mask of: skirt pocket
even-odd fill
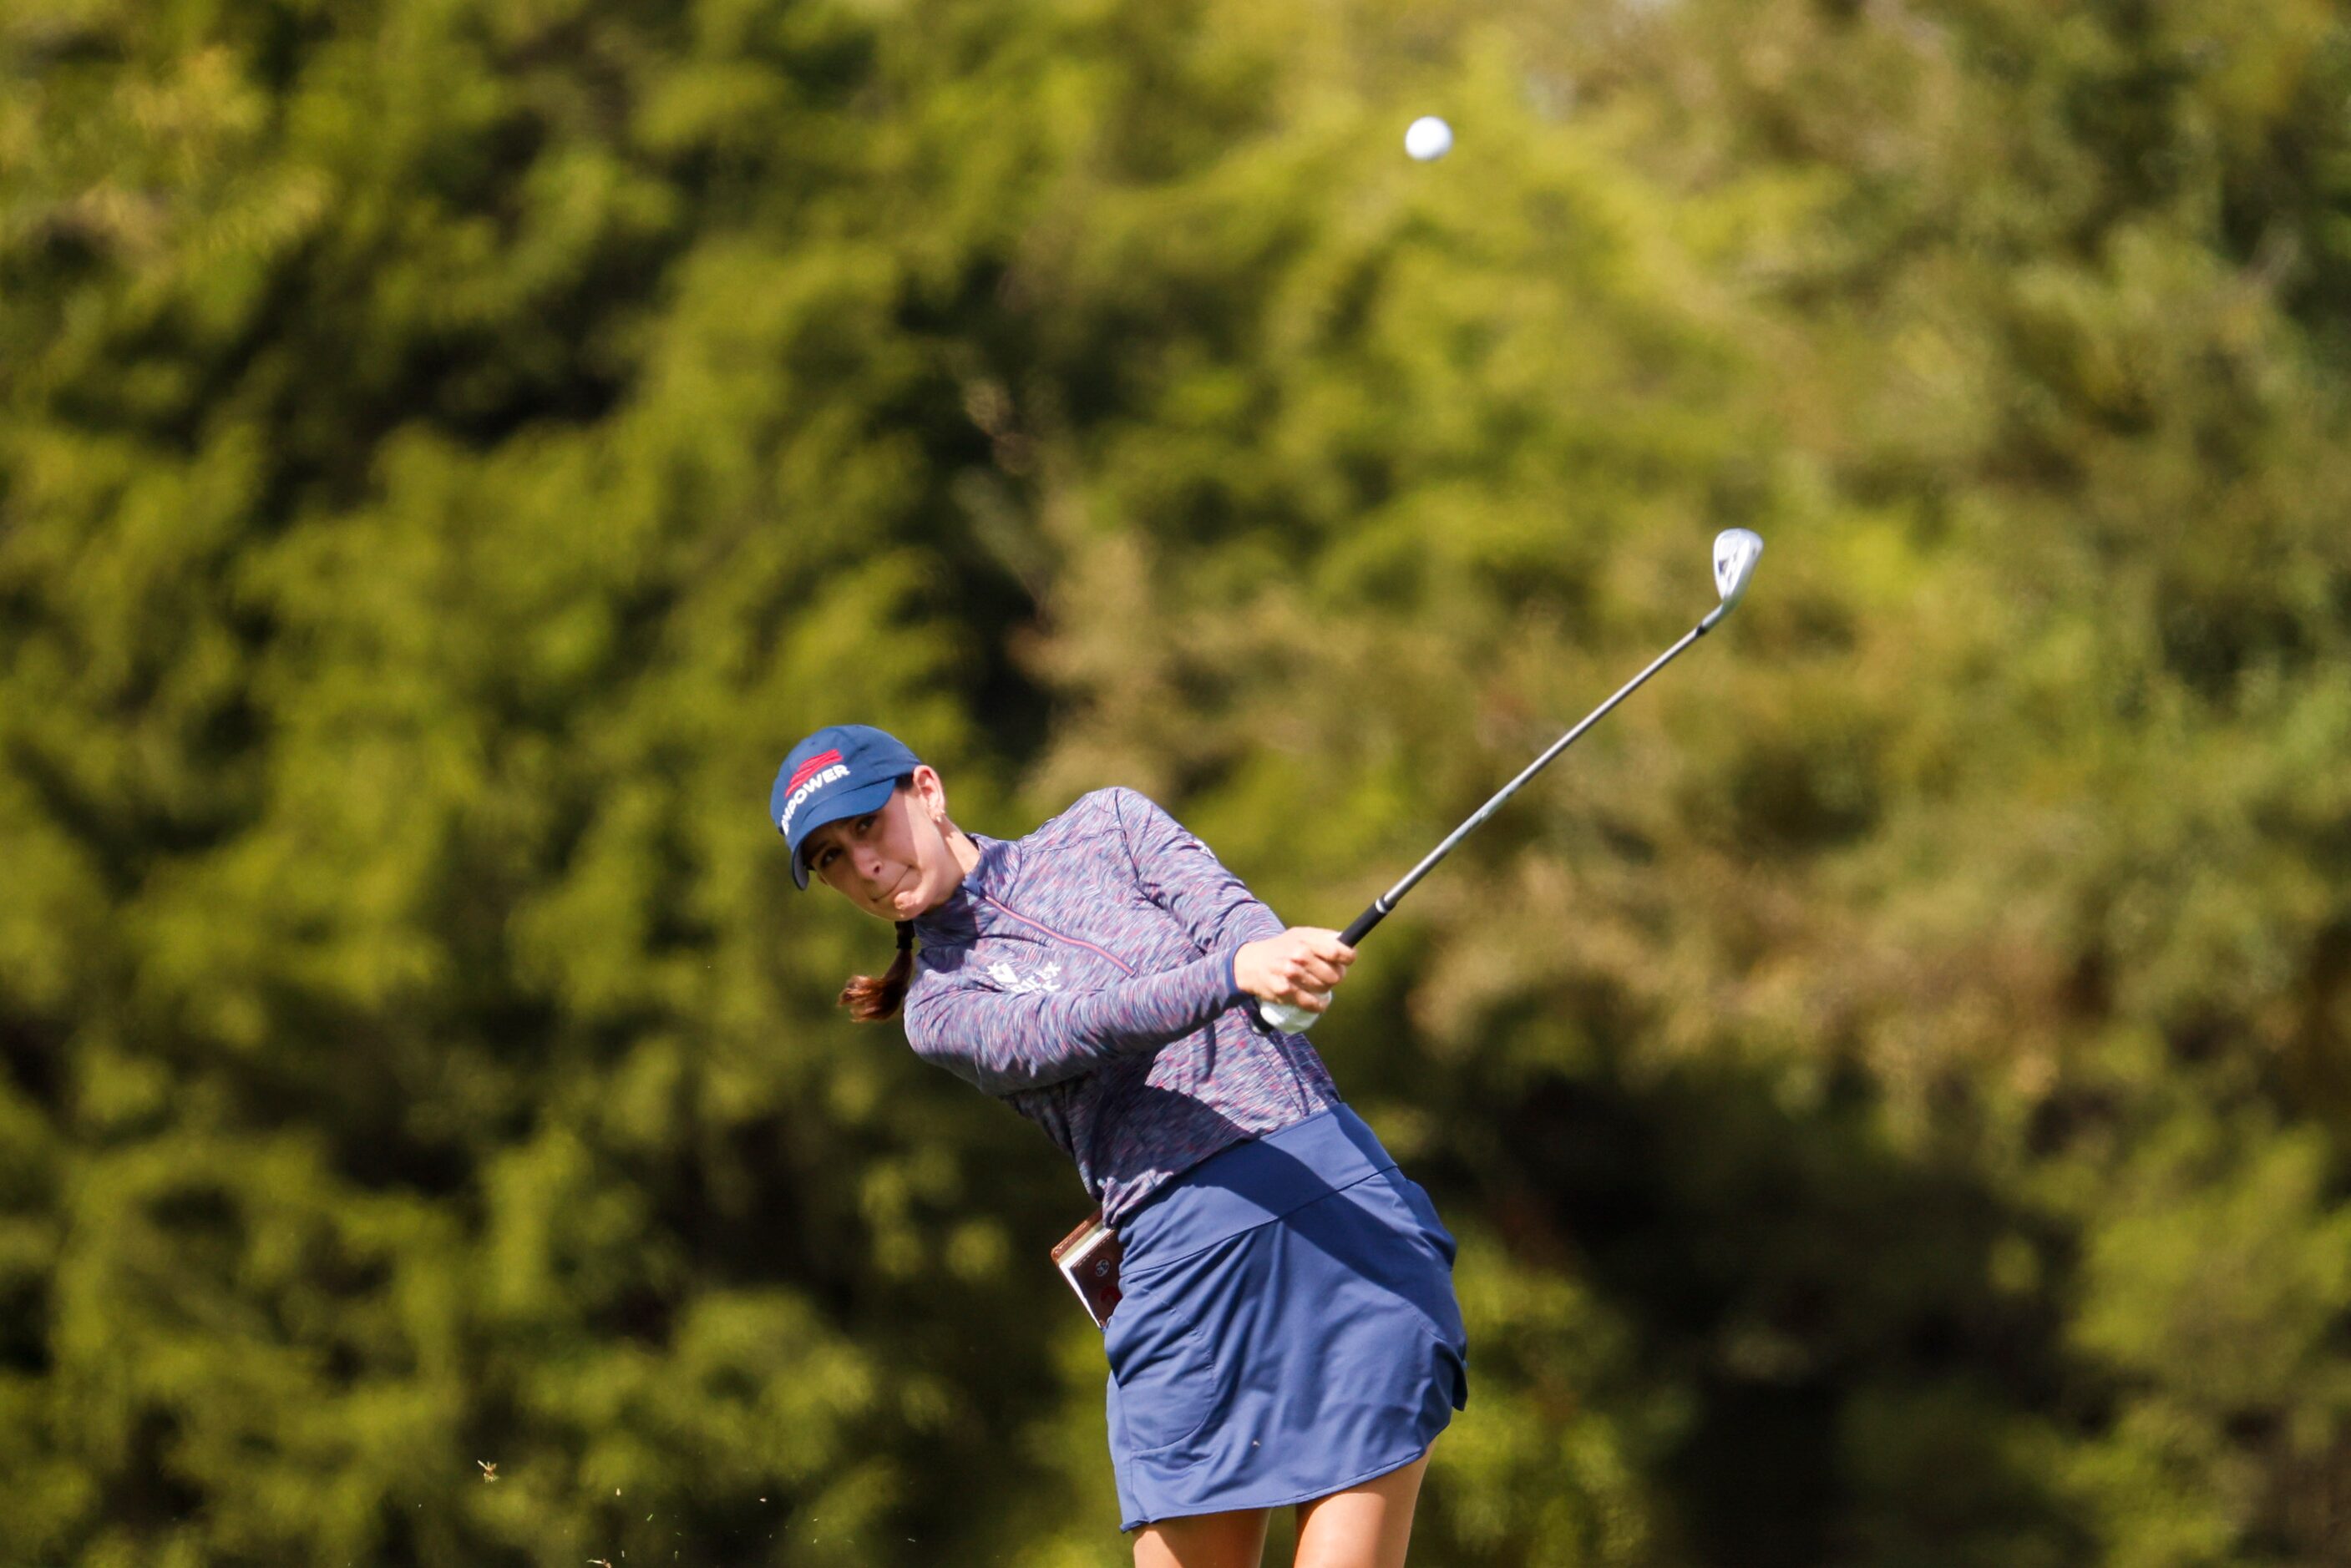
[[[1217,1359],[1211,1339],[1178,1310],[1180,1303],[1129,1289],[1104,1325],[1104,1348],[1110,1369],[1110,1419],[1114,1435],[1123,1432],[1123,1444],[1134,1452],[1149,1452],[1175,1446],[1197,1433],[1212,1413],[1217,1390]]]
[[[1353,1201],[1380,1219],[1387,1232],[1384,1246],[1366,1245],[1363,1257],[1383,1259],[1375,1275],[1400,1297],[1418,1307],[1437,1336],[1454,1355],[1467,1357],[1466,1332],[1453,1281],[1453,1267],[1458,1250],[1456,1240],[1441,1221],[1428,1195],[1399,1168],[1392,1168],[1346,1191]]]
[[[1391,1179],[1400,1195],[1409,1207],[1426,1241],[1438,1251],[1449,1270],[1457,1259],[1458,1243],[1451,1232],[1445,1227],[1426,1190],[1396,1168],[1384,1173]]]

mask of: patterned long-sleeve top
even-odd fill
[[[1286,928],[1207,847],[1151,799],[1130,788],[1092,792],[1019,841],[971,835],[980,857],[956,893],[914,921],[921,949],[904,1007],[906,1035],[916,1053],[1001,1099],[1035,1123],[1076,1161],[1081,1178],[1113,1228],[1165,1181],[1232,1143],[1274,1132],[1340,1101],[1326,1066],[1305,1039],[1264,1025],[1234,977],[1238,949]]]

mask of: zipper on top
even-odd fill
[[[1100,946],[1056,930],[1011,909],[998,899],[973,888],[973,895],[998,909],[1007,915],[1055,939],[1091,950],[1107,959],[1130,976],[1135,972],[1133,967]]]

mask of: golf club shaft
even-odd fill
[[[1342,940],[1352,949],[1392,910],[1405,894],[1473,830],[1584,732],[1716,624],[1744,598],[1764,543],[1752,530],[1735,526],[1716,535],[1712,566],[1719,603],[1693,628],[1554,743],[1453,832],[1405,877],[1373,903],[1341,933]],[[1272,1028],[1293,1033],[1311,1028],[1321,1012],[1283,1002],[1259,1000],[1259,1015]]]
[[[1449,835],[1397,883],[1369,905],[1341,934],[1342,941],[1353,948],[1393,909],[1404,896],[1463,839],[1588,729],[1715,625],[1726,611],[1728,605],[1719,607],[1561,738]],[[1281,1002],[1259,1002],[1259,1013],[1270,1026],[1291,1033],[1310,1029],[1321,1014]]]
[[[1458,826],[1393,887],[1370,904],[1342,933],[1342,940],[1352,947],[1391,912],[1405,895],[1468,836],[1593,724],[1708,630],[1717,617],[1710,615],[1558,740]]]

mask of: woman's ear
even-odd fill
[[[948,825],[947,805],[944,783],[935,769],[926,764],[919,764],[912,776],[911,787],[918,798],[925,813],[936,827],[943,829]]]

